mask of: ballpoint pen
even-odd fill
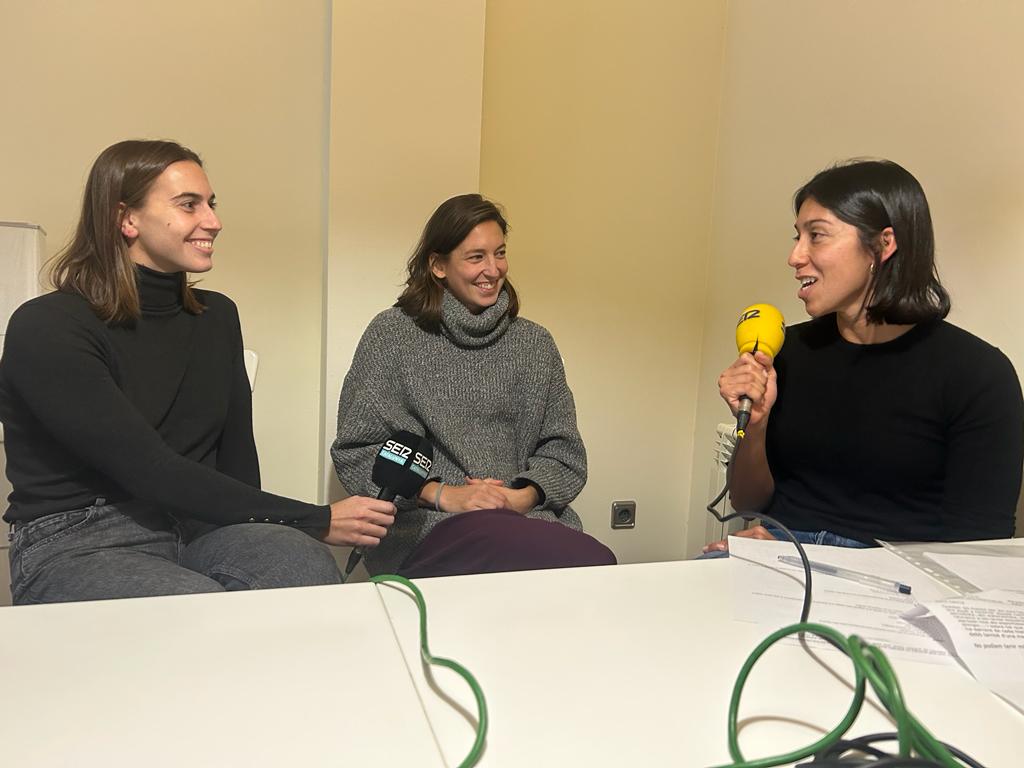
[[[911,586],[897,581],[887,579],[871,574],[851,570],[815,561],[808,561],[811,570],[817,572],[856,582],[869,586],[876,587],[909,595],[911,591]],[[800,557],[788,555],[779,555],[778,560],[785,564],[803,568]]]

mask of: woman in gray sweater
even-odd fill
[[[586,484],[586,452],[576,425],[574,401],[555,342],[545,328],[518,316],[518,296],[507,278],[506,221],[499,208],[476,193],[449,198],[430,218],[408,266],[407,285],[395,306],[377,315],[363,334],[340,396],[337,438],[330,451],[341,483],[350,493],[375,495],[378,490],[370,478],[378,446],[399,429],[426,435],[435,448],[432,474],[415,499],[400,500],[396,522],[379,546],[366,554],[370,573],[393,572],[416,577],[616,563],[612,551],[583,532],[579,516],[568,506]]]

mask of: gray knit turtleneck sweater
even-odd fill
[[[360,342],[342,388],[338,417],[338,436],[330,451],[339,478],[348,493],[375,496],[379,490],[371,481],[372,466],[380,445],[399,429],[426,435],[433,444],[435,457],[430,477],[453,485],[464,484],[466,476],[498,478],[517,488],[532,482],[541,490],[542,502],[527,516],[557,522],[582,531],[580,519],[569,506],[586,482],[586,452],[577,428],[573,397],[567,385],[561,358],[550,334],[539,325],[523,318],[509,319],[507,294],[503,291],[495,305],[474,316],[446,290],[443,300],[441,334],[428,333],[397,307],[383,311],[370,323]],[[419,506],[416,500],[398,500],[396,522],[379,546],[366,552],[367,569],[372,573],[394,572],[436,524],[448,514]]]

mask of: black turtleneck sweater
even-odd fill
[[[8,476],[13,487],[4,519],[9,522],[34,520],[44,515],[89,506],[102,497],[113,503],[137,500],[154,504],[175,518],[190,518],[220,525],[248,522],[285,523],[319,537],[329,525],[329,509],[262,492],[251,421],[251,396],[243,364],[240,326],[235,304],[219,293],[195,290],[206,310],[196,316],[182,309],[179,276],[138,268],[142,317],[132,325],[110,327],[98,319],[82,296],[53,292],[23,304],[11,317],[0,367],[0,421],[4,422]]]

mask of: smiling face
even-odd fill
[[[857,228],[839,219],[829,210],[812,198],[808,198],[800,207],[794,227],[797,233],[795,244],[788,260],[801,284],[797,292],[810,316],[817,317],[835,312],[846,322],[853,323],[860,318],[871,285],[874,257],[863,245]]]
[[[436,278],[443,281],[450,292],[475,315],[496,303],[508,270],[504,232],[496,221],[485,221],[473,228],[464,240],[448,256],[436,255],[431,260],[431,270]]]
[[[222,228],[221,223],[215,212],[215,197],[204,171],[199,165],[191,161],[180,161],[168,165],[152,184],[141,207],[124,209],[121,221],[121,231],[128,243],[128,254],[132,261],[157,271],[167,273],[186,272],[201,273],[212,268],[213,243]]]

